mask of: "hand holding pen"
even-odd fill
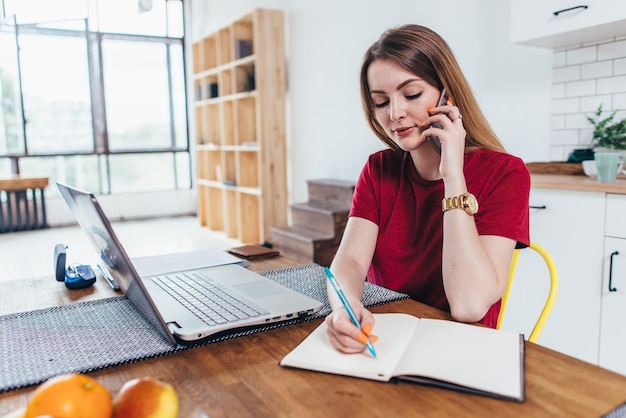
[[[354,311],[350,305],[346,297],[333,275],[330,271],[328,267],[326,267],[325,270],[328,279],[347,312],[353,324],[365,333],[360,335],[366,335],[366,338],[362,341],[359,337],[359,342],[365,344],[368,350],[375,359],[377,356],[371,340],[368,336],[371,329],[366,332],[361,325],[359,320]]]

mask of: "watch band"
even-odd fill
[[[474,195],[470,193],[463,193],[462,195],[442,199],[442,211],[445,212],[452,209],[463,209],[466,213],[470,215],[474,215],[478,210],[478,203]]]

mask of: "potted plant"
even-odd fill
[[[596,111],[593,117],[587,117],[587,119],[594,127],[594,129],[591,144],[594,150],[603,149],[606,151],[611,150],[617,150],[622,151],[626,150],[626,118],[619,121],[614,121],[616,113],[615,111],[605,118],[601,118],[602,110],[602,103]]]
[[[618,121],[615,120],[616,111],[614,111],[607,117],[602,118],[602,104],[600,104],[593,117],[587,117],[587,119],[594,127],[591,143],[593,148],[595,164],[592,170],[597,167],[598,177],[599,181],[606,182],[611,182],[615,180],[611,167],[615,164],[618,173],[621,169],[626,156],[626,118]],[[583,168],[586,174],[590,170],[588,162],[583,161]],[[588,164],[586,168],[584,164]],[[602,173],[600,168],[602,165]]]

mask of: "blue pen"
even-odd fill
[[[360,323],[356,315],[350,305],[342,290],[328,267],[325,267],[325,270],[327,277],[342,303],[349,315],[352,322],[356,326],[360,329],[362,328]],[[374,358],[377,358],[376,352],[371,342],[368,337],[368,341],[365,345]]]

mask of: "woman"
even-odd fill
[[[333,311],[326,320],[330,340],[334,347],[346,353],[362,352],[368,339],[373,341],[374,317],[361,303],[365,279],[373,283],[408,294],[414,299],[449,312],[456,321],[479,322],[495,329],[513,250],[529,245],[529,222],[528,218],[530,178],[524,162],[507,153],[484,117],[450,48],[439,35],[421,25],[406,25],[386,32],[366,52],[360,75],[362,103],[371,129],[390,148],[371,154],[356,183],[350,215],[340,246],[330,268],[340,284],[362,325],[360,330],[353,323],[331,288],[328,293]],[[451,98],[443,104],[437,105],[444,88]]]

